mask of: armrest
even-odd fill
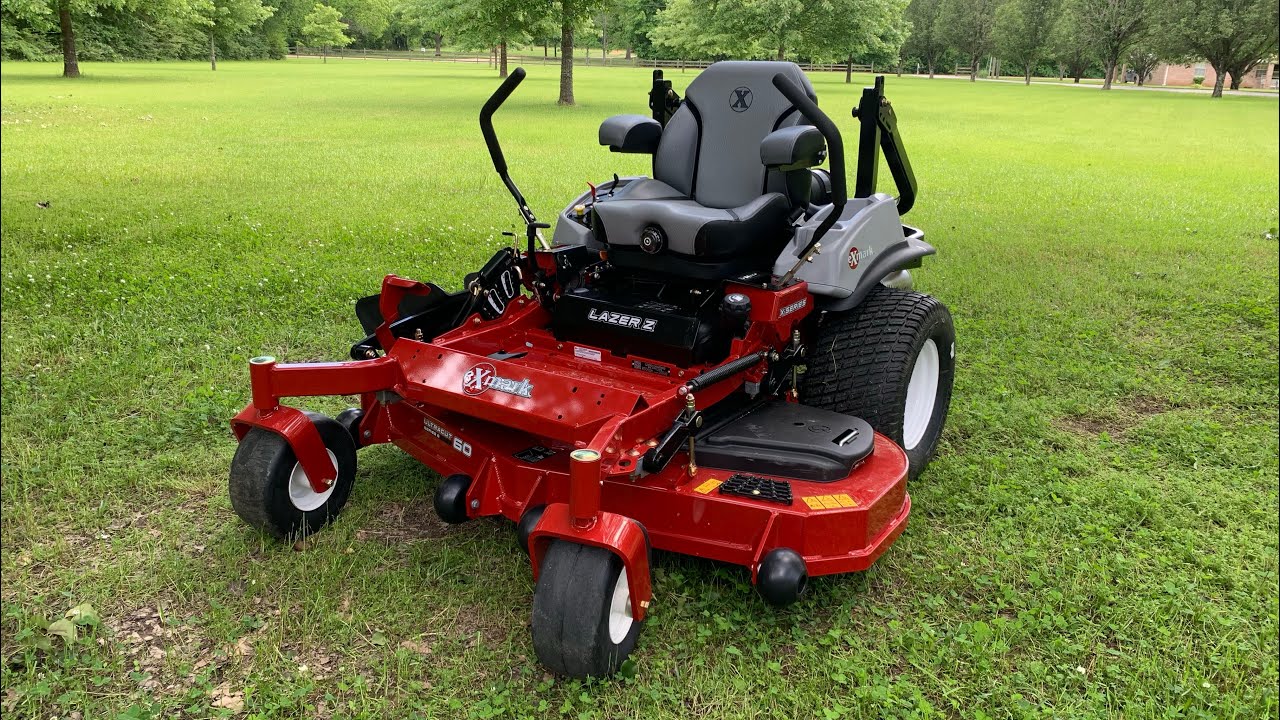
[[[599,141],[601,145],[609,146],[612,152],[653,154],[657,149],[662,132],[662,125],[651,118],[640,115],[617,115],[607,118],[601,125],[599,131]]]
[[[826,156],[825,141],[819,129],[808,125],[799,125],[775,130],[763,139],[760,146],[761,162],[767,167],[787,171],[813,167],[822,163]]]

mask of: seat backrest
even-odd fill
[[[708,207],[731,208],[744,205],[767,191],[768,176],[759,156],[760,143],[771,131],[803,122],[803,118],[773,84],[773,77],[781,72],[816,100],[812,85],[797,65],[789,62],[722,61],[712,64],[688,86],[683,103],[667,124],[654,159],[654,177]]]

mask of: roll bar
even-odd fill
[[[917,194],[918,186],[900,135],[897,130],[896,119],[892,106],[884,96],[884,76],[877,76],[873,86],[864,88],[859,104],[852,111],[853,117],[860,121],[860,130],[855,197],[868,197],[876,192],[877,177],[879,165],[879,154],[882,150],[899,194],[897,208],[900,215],[906,214],[913,207]]]

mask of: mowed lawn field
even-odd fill
[[[940,251],[916,275],[918,288],[944,299],[955,316],[959,373],[940,456],[910,489],[915,507],[906,533],[868,573],[817,580],[793,609],[773,611],[753,592],[744,569],[669,554],[656,557],[654,609],[626,674],[607,682],[564,682],[538,667],[528,632],[533,582],[510,523],[490,519],[448,528],[430,510],[437,477],[391,446],[362,451],[356,489],[339,522],[295,550],[246,527],[231,511],[225,477],[235,446],[226,421],[248,401],[247,358],[264,353],[290,360],[342,359],[360,333],[351,305],[390,272],[456,287],[517,229],[517,216],[486,155],[475,117],[497,78],[486,67],[400,62],[261,63],[87,65],[83,81],[60,81],[56,65],[2,65],[3,515],[3,712],[9,718],[219,717],[919,718],[1276,718],[1278,632],[1277,101],[1272,97],[1208,97],[891,77],[886,82],[922,191],[909,218]],[[646,112],[647,70],[578,68],[577,108],[555,107],[557,68],[539,65],[497,118],[512,172],[543,219],[592,181],[647,170],[646,160],[597,147],[596,125],[610,113]],[[857,135],[848,111],[868,77],[814,76],[820,101],[851,139]],[[46,623],[90,602],[101,622],[40,650]],[[311,406],[330,413],[351,403],[336,398]],[[681,91],[693,74],[669,73]]]

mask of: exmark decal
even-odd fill
[[[474,396],[479,395],[490,389],[497,391],[530,399],[533,386],[528,379],[514,380],[497,375],[495,367],[489,363],[480,363],[467,370],[462,379],[462,387],[465,394]]]
[[[849,252],[848,257],[848,264],[850,269],[856,269],[860,263],[872,257],[876,252],[874,248],[860,250],[856,247],[852,247]]]
[[[655,332],[657,320],[594,308],[588,311],[588,319],[594,321],[647,332]]]

